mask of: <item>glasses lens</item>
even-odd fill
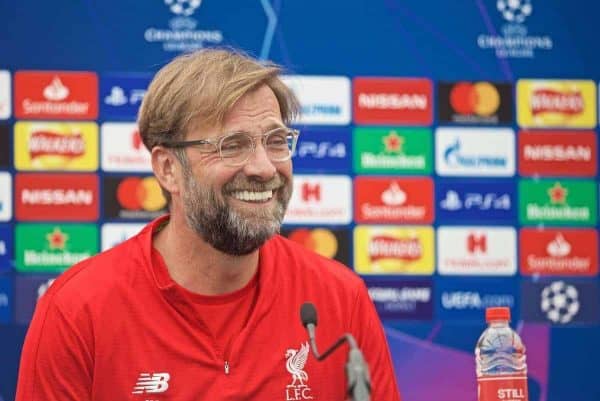
[[[229,135],[223,138],[220,143],[220,153],[222,158],[227,162],[233,164],[245,162],[253,147],[252,138],[243,133],[234,133],[236,134]]]
[[[265,137],[265,146],[268,154],[271,160],[278,161],[287,160],[290,156],[294,146],[295,138],[293,134],[288,129],[278,129],[268,133]]]

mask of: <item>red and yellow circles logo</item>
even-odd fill
[[[319,228],[315,229],[297,229],[291,232],[288,236],[289,239],[293,241],[301,244],[306,248],[311,250],[325,257],[333,259],[338,251],[338,243],[336,237],[330,230]]]
[[[128,210],[158,211],[166,207],[166,200],[163,195],[157,180],[153,177],[129,177],[122,180],[119,184],[117,190],[117,199],[121,207]]]
[[[498,91],[495,86],[487,82],[478,82],[474,83],[466,82],[460,82],[453,86],[450,95],[450,103],[455,112],[468,115],[489,116],[493,115],[498,109],[500,105],[500,96]]]

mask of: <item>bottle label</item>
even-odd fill
[[[512,376],[499,375],[495,376],[487,376],[478,378],[478,401],[528,401],[527,379],[526,375],[516,375]]]

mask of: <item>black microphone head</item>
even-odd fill
[[[302,305],[300,311],[300,315],[303,326],[305,327],[309,324],[317,325],[317,312],[315,307],[311,302],[307,302]]]

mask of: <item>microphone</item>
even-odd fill
[[[355,401],[370,401],[371,385],[368,367],[354,337],[350,333],[346,333],[341,337],[321,355],[318,350],[315,336],[317,321],[317,314],[315,306],[311,302],[307,302],[301,305],[300,314],[301,320],[308,333],[311,350],[317,361],[321,361],[325,359],[345,342],[348,342],[350,348],[346,365],[346,372],[348,383],[347,394]]]

